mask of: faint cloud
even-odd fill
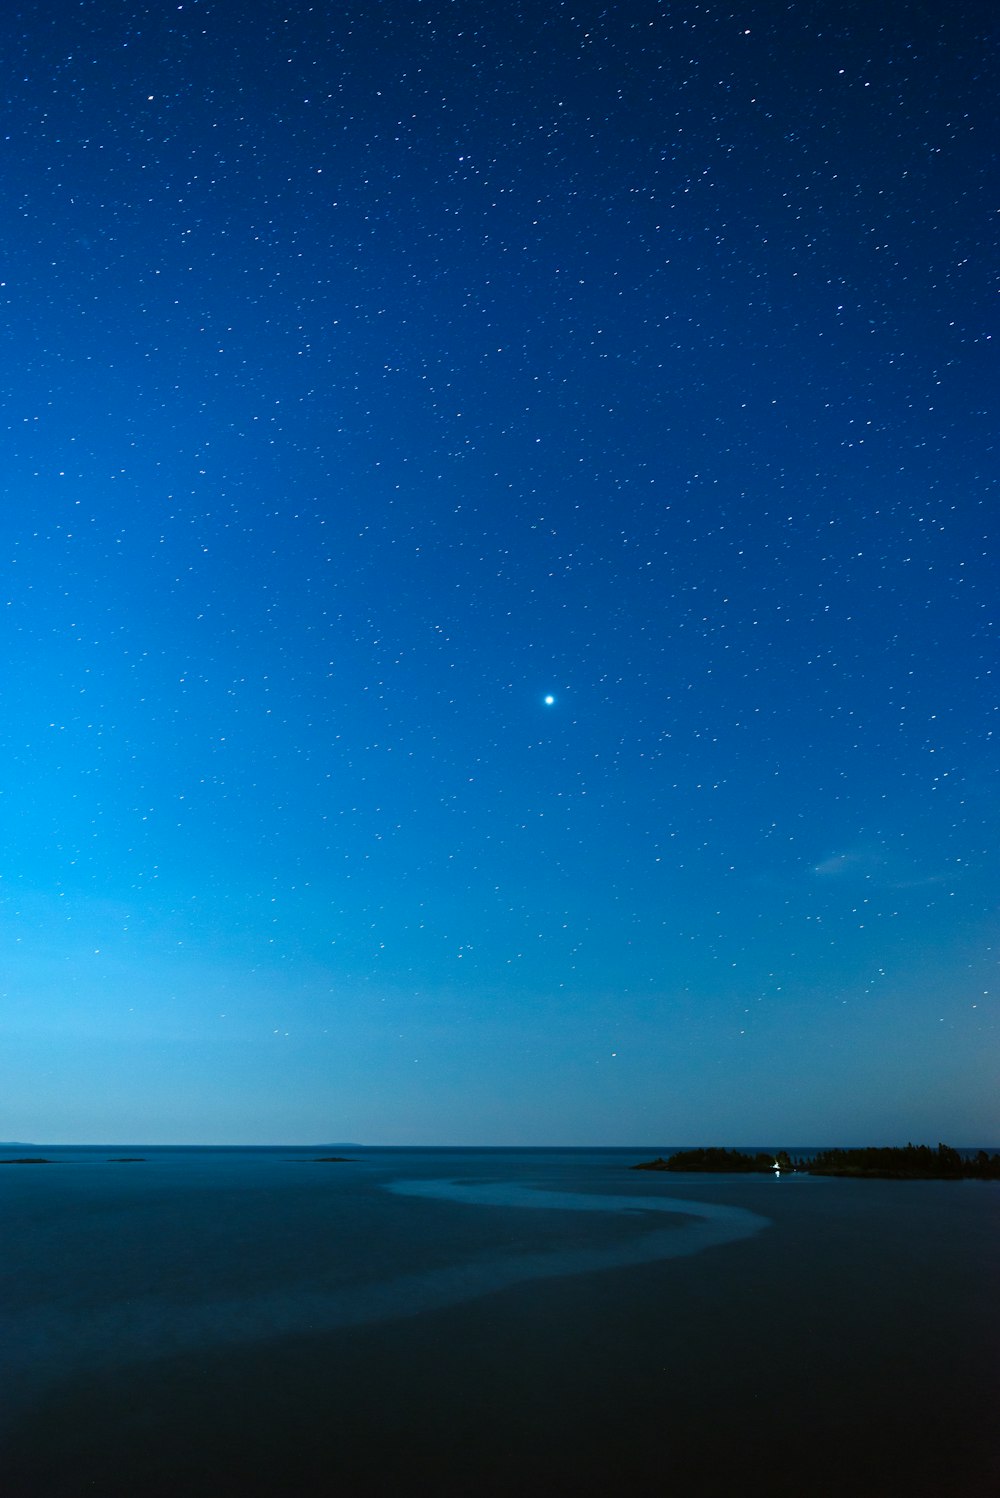
[[[886,889],[905,890],[924,888],[944,883],[949,876],[942,873],[922,873],[904,860],[869,849],[855,849],[831,854],[812,867],[815,877],[832,882],[858,880],[873,882]]]
[[[915,875],[908,878],[900,878],[892,881],[892,887],[899,890],[919,889],[942,884],[954,880],[955,876],[943,874],[930,874],[921,876]]]
[[[863,877],[869,879],[884,871],[884,860],[880,855],[867,851],[849,851],[831,855],[813,867],[814,874],[823,878]]]

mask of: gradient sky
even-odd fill
[[[993,3],[533,3],[56,0],[7,15],[2,266],[3,701],[0,716],[0,1137],[55,1142],[902,1143],[998,1144],[998,941],[996,364],[990,340],[997,269]]]

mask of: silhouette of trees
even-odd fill
[[[902,1148],[831,1149],[821,1152],[811,1160],[804,1163],[804,1168],[813,1174],[888,1178],[893,1179],[960,1179],[965,1178],[1000,1179],[1000,1155],[980,1151],[972,1159],[964,1157],[955,1149],[941,1142],[935,1151],[926,1145],[915,1146],[910,1143]]]
[[[633,1169],[662,1170],[681,1172],[761,1173],[772,1171],[778,1157],[773,1153],[757,1153],[752,1155],[732,1149],[709,1147],[680,1151],[664,1159],[659,1156],[656,1160],[637,1165]],[[791,1169],[791,1162],[786,1153],[783,1157],[788,1163],[787,1168]]]
[[[634,1169],[678,1172],[747,1173],[770,1173],[777,1166],[782,1171],[795,1171],[821,1175],[895,1179],[1000,1179],[1000,1155],[981,1150],[974,1156],[965,1156],[950,1146],[940,1143],[937,1148],[909,1143],[904,1147],[876,1147],[824,1150],[811,1157],[798,1157],[794,1161],[786,1151],[750,1154],[731,1149],[712,1147],[685,1150],[634,1166]]]

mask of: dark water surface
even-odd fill
[[[997,1184],[634,1174],[627,1167],[650,1151],[355,1150],[352,1164],[312,1163],[313,1150],[118,1150],[42,1150],[57,1164],[1,1168],[3,1312],[0,1490],[5,1498],[136,1495],[502,1495],[987,1495],[1000,1491],[996,1435],[1000,1314],[996,1271],[1000,1201]],[[108,1157],[139,1153],[144,1163],[111,1163]]]

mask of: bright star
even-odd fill
[[[544,697],[544,701],[545,705],[550,706],[554,705],[555,699],[553,695],[549,694]]]

